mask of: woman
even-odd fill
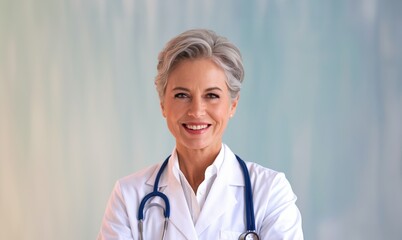
[[[240,51],[226,39],[208,30],[196,29],[182,33],[170,41],[159,55],[158,72],[155,83],[159,95],[161,109],[170,131],[176,140],[176,145],[170,157],[165,161],[166,165],[158,164],[119,180],[116,184],[107,206],[98,239],[209,239],[259,239],[252,232],[258,233],[260,239],[303,239],[300,213],[295,204],[296,197],[284,175],[250,162],[242,168],[241,161],[221,140],[229,119],[234,115],[239,99],[239,93],[244,74]],[[250,196],[245,196],[245,190],[250,188]],[[247,186],[248,173],[252,188]],[[250,207],[250,200],[254,206]]]

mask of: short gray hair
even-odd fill
[[[177,64],[186,59],[209,58],[222,68],[225,73],[227,80],[226,82],[231,95],[231,98],[234,99],[238,96],[244,76],[244,71],[241,54],[238,48],[224,37],[217,35],[214,31],[203,29],[194,29],[183,32],[169,41],[161,52],[158,57],[157,74],[155,81],[156,88],[159,95],[160,101],[163,101],[169,75]]]

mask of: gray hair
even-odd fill
[[[157,74],[155,81],[156,88],[159,95],[160,101],[163,101],[169,75],[175,67],[182,61],[188,59],[209,58],[222,68],[225,73],[227,79],[226,82],[231,95],[231,99],[235,99],[238,95],[241,88],[241,84],[244,78],[244,71],[241,54],[238,48],[224,37],[217,35],[214,31],[203,29],[192,29],[184,32],[174,38],[167,43],[165,47],[160,53],[158,57]]]

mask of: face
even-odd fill
[[[223,70],[210,59],[196,59],[194,60],[185,60],[178,64],[173,71],[169,75],[164,98],[161,105],[163,115],[166,119],[168,127],[176,140],[176,146],[178,150],[205,150],[218,151],[221,147],[223,133],[231,116],[235,113],[238,99],[232,100],[226,82],[226,76]]]

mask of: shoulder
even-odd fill
[[[266,194],[267,197],[272,195],[270,194],[278,194],[279,191],[284,191],[289,193],[293,195],[293,193],[289,182],[283,172],[279,172],[262,166],[256,163],[252,162],[246,162],[250,177],[251,183],[255,192],[260,193]]]
[[[247,167],[249,171],[250,177],[260,178],[264,178],[266,180],[275,179],[273,178],[284,176],[284,173],[268,168],[265,167],[257,163],[253,162],[246,162]]]
[[[252,185],[264,185],[265,187],[269,186],[273,183],[276,178],[283,179],[281,178],[286,179],[284,174],[281,172],[279,172],[263,166],[254,162],[247,161],[247,159],[243,159],[243,160],[246,164],[250,177],[250,178]],[[227,160],[226,166],[233,166],[237,165],[236,156],[230,148],[226,145],[224,145],[225,151],[225,156],[226,162]],[[241,168],[239,167],[239,172]]]
[[[283,191],[287,192],[293,196],[293,192],[291,188],[290,184],[283,172],[279,172],[262,166],[256,163],[252,162],[246,162],[249,172],[251,182],[255,189],[265,190],[262,192],[269,193],[276,193],[279,191]]]
[[[254,200],[258,206],[262,207],[266,213],[270,213],[279,212],[280,209],[292,208],[296,209],[295,203],[297,199],[297,197],[294,193],[292,188],[284,173],[280,172],[267,168],[255,163],[247,163],[250,175],[250,178],[253,190]],[[298,210],[295,210],[294,213],[298,213]]]

